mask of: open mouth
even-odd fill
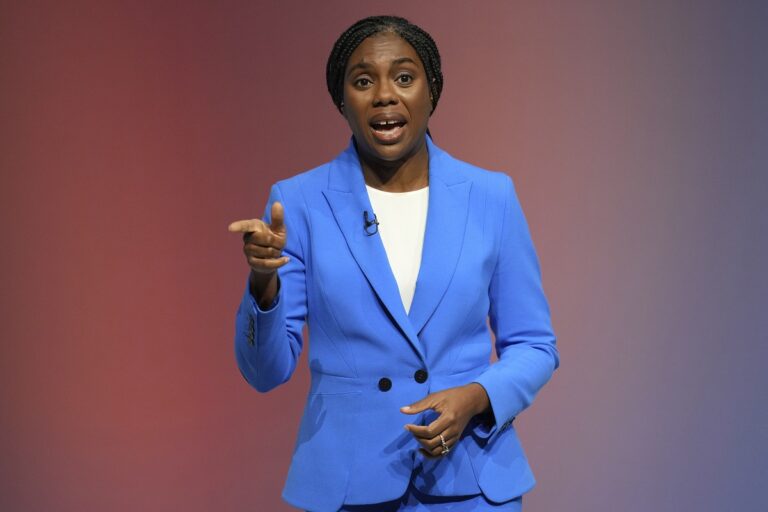
[[[387,143],[392,143],[397,142],[404,130],[404,127],[407,123],[401,120],[382,120],[369,123],[375,136],[380,142]]]
[[[389,131],[403,126],[406,124],[404,121],[390,120],[383,121],[375,122],[371,123],[372,128],[377,131]]]

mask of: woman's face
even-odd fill
[[[432,108],[427,78],[421,59],[412,46],[398,35],[386,32],[374,35],[364,40],[350,56],[345,72],[343,113],[354,135],[358,150],[364,158],[391,162],[407,159],[424,147],[424,138]]]

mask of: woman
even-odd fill
[[[303,346],[302,328],[306,320],[312,342],[309,357],[311,386],[283,496],[290,504],[312,511],[363,510],[521,510],[522,496],[535,482],[511,422],[526,408],[560,363],[532,242],[510,178],[502,173],[486,171],[453,158],[434,144],[427,128],[443,86],[439,53],[430,35],[401,17],[380,16],[360,20],[338,38],[327,63],[327,84],[333,101],[353,131],[349,147],[331,162],[273,185],[263,221],[256,219],[233,222],[228,229],[244,234],[244,250],[251,272],[236,320],[236,357],[244,378],[262,393],[290,379]],[[497,362],[491,365],[488,319],[496,337]]]

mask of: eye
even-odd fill
[[[357,79],[352,83],[357,87],[363,88],[368,86],[372,83],[371,82],[368,78],[362,77]]]
[[[396,81],[402,85],[408,85],[413,82],[414,78],[409,74],[400,74],[396,79]]]

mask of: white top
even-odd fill
[[[379,223],[378,231],[384,246],[390,266],[396,280],[405,310],[409,312],[413,297],[420,266],[426,222],[428,202],[428,187],[408,192],[387,192],[366,185],[371,205]]]

